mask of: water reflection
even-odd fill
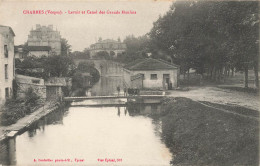
[[[171,154],[160,138],[160,132],[161,128],[159,119],[150,118],[142,115],[154,114],[158,113],[160,107],[153,105],[145,105],[137,104],[135,109],[130,105],[126,107],[99,107],[95,108],[77,107],[72,107],[67,111],[60,110],[49,115],[34,124],[24,133],[16,137],[16,141],[11,139],[0,146],[9,148],[1,148],[1,164],[24,165],[30,165],[34,164],[34,159],[43,159],[72,158],[81,158],[85,160],[84,165],[105,165],[96,161],[99,158],[119,158],[124,161],[118,165],[169,165],[171,158]],[[74,163],[59,163],[63,165],[74,165]],[[37,163],[40,164],[50,165],[50,163]]]
[[[128,111],[130,116],[147,115],[159,115],[161,112],[161,105],[157,103],[149,104],[138,103],[132,104],[133,103],[128,103],[127,106]]]
[[[121,90],[120,95],[123,95],[123,78],[121,77],[100,77],[100,80],[92,87],[91,91],[91,95],[94,96],[102,96],[115,95],[117,94],[117,90],[116,89],[119,85]]]

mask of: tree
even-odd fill
[[[66,38],[61,38],[61,54],[62,56],[66,56],[70,55],[71,51],[71,45],[68,44],[68,40],[64,39]]]
[[[50,56],[45,59],[43,64],[45,65],[43,67],[45,72],[48,73],[49,76],[54,77],[62,77],[71,76],[75,67],[73,60],[70,56],[59,56],[55,55],[57,56]]]
[[[94,57],[94,58],[101,59],[108,59],[106,60],[110,59],[111,59],[111,58],[108,52],[106,51],[100,51],[98,52],[97,52],[95,56]]]
[[[149,34],[150,38],[150,44],[152,52],[165,54],[166,55],[159,58],[167,59],[169,55],[173,61],[181,66],[181,70],[184,74],[191,68],[196,69],[197,73],[203,74],[206,68],[211,79],[218,81],[221,79],[226,70],[236,67],[237,70],[243,70],[245,73],[245,80],[247,80],[247,76],[248,68],[254,65],[251,63],[258,57],[258,30],[259,26],[258,9],[258,2],[245,2],[223,1],[219,2],[203,1],[197,1],[193,2],[189,1],[175,1],[168,12],[164,16],[159,18],[154,24]],[[257,71],[258,61],[254,64],[256,71]],[[258,82],[258,72],[255,72],[256,74],[256,82]],[[245,81],[245,87],[247,87],[247,81]]]
[[[128,63],[136,59],[142,59],[147,57],[147,53],[149,52],[149,39],[147,35],[142,36],[138,37],[134,37],[134,35],[130,35],[125,38],[123,42],[124,43],[126,44],[126,52],[118,54],[116,59],[115,60],[125,63]]]

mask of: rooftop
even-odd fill
[[[175,69],[179,68],[179,66],[168,62],[160,59],[145,58],[147,59],[138,59],[124,66],[125,69],[132,70],[154,70],[171,69]]]
[[[1,27],[5,28],[8,28],[11,32],[13,35],[14,37],[15,35],[15,34],[11,27],[2,25],[0,25],[0,29]]]

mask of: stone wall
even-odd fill
[[[25,84],[27,83],[17,83],[18,85],[17,96],[18,98],[22,98],[25,97],[25,92],[31,87],[34,91],[40,98],[43,101],[45,101],[46,97],[46,86],[44,85],[27,84]]]

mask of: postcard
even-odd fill
[[[259,5],[259,1],[83,1],[14,1],[0,1],[0,109],[0,165],[32,166],[37,165],[65,165],[108,166],[112,165],[133,166],[205,165],[259,165]]]

